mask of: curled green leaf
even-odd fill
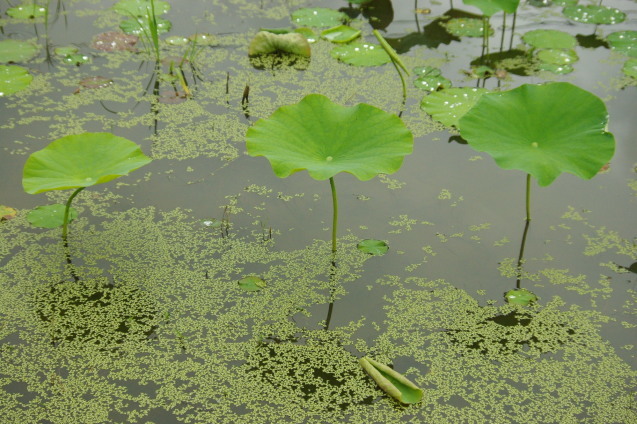
[[[392,397],[402,403],[407,404],[417,403],[422,399],[423,393],[422,389],[418,388],[415,384],[402,375],[391,368],[368,357],[364,357],[359,360],[360,364],[367,373],[375,380],[379,387]]]

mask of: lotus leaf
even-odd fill
[[[23,62],[28,61],[37,55],[39,48],[34,44],[29,42],[10,39],[0,41],[0,63]]]
[[[91,62],[91,58],[89,56],[80,54],[66,54],[62,59],[63,62],[67,64],[78,66],[82,64],[89,63]]]
[[[468,37],[483,37],[484,33],[484,25],[482,19],[468,18],[453,18],[441,24],[450,34],[459,37],[467,36]],[[489,33],[489,36],[493,35],[494,31],[490,24],[488,29]]]
[[[637,57],[637,31],[622,31],[609,34],[607,40],[613,50],[630,57]]]
[[[325,30],[321,32],[321,37],[335,43],[346,43],[351,41],[360,36],[361,31],[346,25],[340,25]]]
[[[165,38],[165,42],[170,45],[180,46],[188,44],[190,41],[187,37],[179,36],[172,36]]]
[[[505,293],[505,298],[507,302],[513,304],[517,305],[526,306],[535,302],[538,300],[538,297],[532,292],[526,289],[522,288],[520,289],[516,289],[510,290]]]
[[[474,106],[459,121],[460,134],[476,150],[489,153],[500,167],[525,171],[536,178],[540,186],[547,186],[564,171],[586,179],[594,177],[603,165],[609,162],[614,152],[615,144],[613,135],[605,131],[608,120],[605,104],[596,95],[568,83],[558,82],[541,85],[524,85],[509,91],[483,94]]]
[[[47,9],[46,7],[37,5],[34,0],[34,3],[29,5],[22,5],[8,8],[6,12],[8,16],[9,16],[15,19],[33,19],[45,16]]]
[[[435,76],[422,76],[414,80],[414,86],[422,90],[432,92],[441,89],[449,88],[452,86],[452,82],[448,79],[440,75]]]
[[[384,49],[380,45],[365,43],[352,43],[345,45],[336,47],[331,50],[331,56],[345,63],[356,66],[377,66],[385,64],[391,61],[390,57]]]
[[[405,156],[411,153],[413,146],[413,136],[400,119],[371,105],[361,104],[351,107],[341,106],[330,101],[327,97],[315,93],[305,97],[297,104],[280,107],[270,118],[257,121],[247,132],[247,152],[253,156],[265,156],[269,160],[276,175],[283,178],[300,171],[307,169],[310,176],[317,180],[325,180],[341,172],[351,173],[361,180],[368,180],[380,173],[391,174],[399,169]]]
[[[138,145],[124,138],[115,136],[109,133],[85,133],[81,134],[65,136],[52,142],[42,150],[32,153],[25,163],[23,175],[23,186],[25,191],[30,194],[35,194],[47,191],[86,187],[107,182],[133,171],[149,163],[151,159],[144,155]]]
[[[147,17],[139,17],[134,19],[133,18],[122,21],[119,26],[125,34],[139,36],[143,34],[151,34]],[[170,31],[172,25],[170,21],[159,17],[156,17],[155,19],[157,23],[157,33],[160,34]]]
[[[437,76],[441,75],[441,70],[438,68],[430,66],[422,66],[424,67],[419,67],[413,68],[413,71],[415,75],[419,77],[426,76],[430,77],[433,76]]]
[[[134,46],[140,39],[135,35],[124,34],[124,33],[117,31],[110,31],[97,35],[93,40],[92,47],[99,50],[112,52],[113,51],[121,51],[126,50],[131,51],[135,50]]]
[[[309,28],[305,27],[295,28],[294,32],[298,33],[302,35],[307,39],[309,43],[314,43],[317,41],[317,37],[313,30]]]
[[[311,52],[310,45],[305,37],[298,33],[277,34],[265,31],[259,31],[250,43],[248,52],[250,56],[280,52],[300,55],[306,57],[311,57]]]
[[[357,244],[357,249],[367,254],[379,256],[384,255],[388,251],[389,247],[386,242],[379,240],[370,239],[366,239]]]
[[[542,63],[537,67],[541,70],[547,71],[555,74],[562,75],[568,74],[574,71],[574,68],[568,64],[560,65],[549,63]]]
[[[327,8],[302,8],[293,12],[291,16],[292,22],[299,26],[318,27],[333,27],[341,24],[348,20],[348,16],[339,11]]]
[[[481,95],[490,91],[483,88],[476,88],[464,87],[462,88],[448,88],[428,95],[423,98],[420,107],[429,114],[436,120],[447,126],[458,126],[459,119],[468,111],[473,107]]]
[[[622,72],[626,75],[630,77],[637,78],[637,59],[631,59],[626,62],[622,68]]]
[[[365,371],[375,380],[379,387],[392,397],[402,403],[407,404],[417,403],[422,399],[423,393],[422,389],[418,388],[415,384],[402,375],[391,368],[368,357],[364,357],[359,360],[359,362]]]
[[[29,86],[33,78],[29,73],[27,69],[16,65],[0,65],[0,97],[12,94],[21,90]]]
[[[190,41],[194,41],[195,42],[197,46],[209,46],[214,44],[216,39],[214,35],[205,33],[198,33],[192,35],[188,37]]]
[[[56,204],[52,205],[40,206],[32,210],[27,215],[27,221],[36,227],[43,228],[56,228],[62,226],[64,222],[65,206],[64,204]],[[75,208],[70,207],[69,212],[69,222],[77,218],[78,214]]]
[[[575,51],[571,49],[546,49],[538,52],[537,56],[540,61],[551,64],[558,65],[564,65],[571,64],[579,60],[579,59]]]
[[[463,4],[474,6],[478,8],[482,11],[483,15],[489,17],[493,15],[498,12],[503,11],[507,13],[512,13],[516,12],[519,4],[519,0],[463,0]]]
[[[255,291],[259,291],[267,286],[266,282],[262,279],[256,276],[249,276],[245,277],[238,281],[239,286],[242,290],[251,292]]]
[[[537,30],[533,30],[526,33],[522,36],[523,41],[533,47],[539,49],[545,49],[549,48],[556,49],[569,49],[574,47],[578,44],[576,38],[570,34],[556,30],[541,29]]]
[[[97,76],[87,77],[80,80],[80,86],[91,89],[102,88],[108,87],[113,84],[113,80],[105,77]]]
[[[79,50],[77,47],[73,46],[65,46],[63,47],[57,47],[54,49],[54,53],[59,56],[63,57],[68,55],[77,53]]]
[[[119,14],[128,17],[134,16],[139,17],[144,17],[149,16],[149,12],[154,9],[155,16],[167,13],[170,9],[170,5],[168,2],[160,0],[152,0],[153,4],[151,7],[151,0],[120,0],[113,6],[113,10]]]
[[[583,23],[600,24],[615,24],[623,22],[627,16],[618,9],[595,5],[572,5],[564,8],[562,12],[565,16],[574,21]]]

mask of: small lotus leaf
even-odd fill
[[[109,133],[85,133],[76,135],[65,136],[52,142],[45,148],[30,155],[25,164],[23,174],[23,188],[29,195],[52,190],[58,190],[85,187],[107,182],[133,171],[149,163],[151,159],[144,155],[138,145],[124,138],[115,136]]]
[[[468,18],[453,18],[441,24],[450,34],[459,37],[467,36],[468,37],[483,37],[484,31],[484,24],[482,19]],[[493,35],[494,31],[490,24],[488,28],[489,36]]]
[[[90,56],[85,55],[81,54],[66,54],[62,59],[63,62],[67,64],[78,66],[82,64],[88,63],[92,62]]]
[[[545,49],[549,48],[558,49],[569,49],[574,47],[578,44],[576,38],[570,34],[558,30],[542,29],[527,31],[522,37],[523,41],[533,47],[539,49]]]
[[[149,23],[146,17],[140,17],[142,18],[129,19],[122,21],[119,26],[125,34],[140,36],[144,34],[150,34],[151,32],[149,27]],[[157,27],[157,33],[162,34],[168,32],[171,28],[172,25],[170,21],[162,18],[156,17]]]
[[[351,41],[360,36],[361,31],[346,25],[340,25],[325,30],[321,32],[321,37],[335,43],[346,43]]]
[[[293,31],[302,35],[307,39],[309,43],[314,43],[317,41],[317,37],[313,30],[309,28],[305,27],[299,27]]]
[[[110,31],[97,35],[93,40],[92,47],[99,50],[112,52],[113,51],[122,51],[126,50],[131,51],[135,50],[135,45],[140,39],[135,35],[124,34],[124,33],[117,31]]]
[[[549,63],[540,63],[537,67],[541,70],[547,71],[559,75],[563,75],[568,74],[574,71],[574,67],[569,64],[560,65]]]
[[[537,301],[538,297],[532,292],[526,289],[522,288],[520,289],[516,289],[510,290],[505,293],[505,298],[507,302],[513,304],[517,305],[526,306]]]
[[[613,50],[627,56],[633,57],[637,57],[637,31],[622,31],[609,34],[607,40]]]
[[[459,119],[468,111],[473,107],[481,95],[490,91],[482,88],[476,88],[464,87],[462,88],[448,88],[425,96],[421,102],[420,108],[428,113],[436,120],[447,126],[458,126]]]
[[[428,77],[441,75],[441,70],[438,68],[430,66],[422,66],[424,67],[419,67],[413,68],[413,72],[417,77],[428,76]]]
[[[503,11],[507,13],[512,13],[516,12],[519,4],[519,0],[463,0],[463,4],[474,6],[478,8],[482,11],[483,15],[489,17],[493,15],[498,12]]]
[[[417,403],[422,399],[423,391],[401,374],[391,368],[368,357],[364,357],[359,360],[360,364],[367,373],[373,378],[380,388],[392,397],[402,403],[407,404]]]
[[[29,86],[33,78],[29,73],[27,69],[16,65],[0,65],[0,97],[12,94],[21,90]]]
[[[297,104],[280,107],[267,119],[261,119],[247,130],[247,152],[253,156],[265,156],[269,160],[276,175],[282,178],[306,169],[311,177],[317,180],[325,180],[341,172],[351,173],[361,180],[368,180],[380,173],[391,174],[399,169],[405,156],[411,153],[413,146],[413,136],[398,117],[367,104],[361,104],[351,107],[345,107],[332,102],[326,97],[315,93],[305,97]]]
[[[536,178],[540,186],[547,186],[564,171],[586,179],[594,177],[603,165],[609,162],[614,153],[615,143],[613,135],[605,131],[608,120],[605,104],[595,95],[569,83],[559,82],[539,85],[526,84],[509,91],[483,94],[476,104],[459,121],[460,134],[476,150],[489,153],[500,167],[507,169],[517,169],[527,172]]]
[[[195,42],[197,46],[209,46],[215,44],[216,40],[215,36],[211,34],[203,33],[197,33],[197,34],[190,35],[189,40]]]
[[[564,8],[562,12],[565,16],[574,21],[583,23],[600,24],[615,24],[623,22],[626,18],[626,14],[617,9],[603,6],[593,5],[572,5]]]
[[[77,47],[73,46],[66,46],[62,47],[57,47],[54,49],[54,53],[58,56],[62,56],[63,57],[68,55],[77,53],[79,50]]]
[[[255,291],[259,291],[267,286],[266,282],[262,279],[256,276],[249,276],[245,277],[238,281],[239,286],[242,290],[251,292]]]
[[[10,39],[0,41],[0,63],[23,62],[28,61],[37,55],[39,48],[34,44],[29,42]]]
[[[361,251],[368,254],[373,255],[380,256],[385,254],[389,249],[389,247],[386,242],[379,240],[370,239],[366,239],[357,244],[357,248]]]
[[[414,85],[415,87],[428,92],[435,91],[441,89],[449,88],[452,86],[452,82],[448,79],[440,75],[435,76],[422,76],[414,80]]]
[[[35,227],[44,228],[55,228],[60,227],[64,224],[65,204],[52,204],[54,205],[39,206],[29,212],[26,217],[28,222]],[[76,209],[70,206],[69,211],[69,222],[77,218],[78,214]]]
[[[164,40],[167,44],[172,45],[179,46],[188,44],[190,41],[187,37],[179,36],[172,36],[165,38],[165,40]]]
[[[277,34],[265,31],[259,31],[250,43],[248,52],[250,56],[280,52],[295,54],[306,57],[311,57],[311,49],[307,40],[303,35],[296,33]]]
[[[8,8],[6,12],[8,16],[9,16],[15,19],[33,19],[45,16],[47,9],[46,7],[37,5],[35,0],[33,0],[33,4],[23,5]]]
[[[17,214],[17,210],[11,207],[0,205],[0,222],[2,221],[14,219]]]
[[[571,49],[545,49],[538,52],[537,57],[541,62],[557,65],[564,65],[571,64],[579,60],[579,59],[575,51]]]
[[[316,7],[318,8],[302,8],[297,10],[292,13],[291,18],[292,22],[299,26],[318,27],[333,27],[342,24],[349,18],[343,13],[333,9]]]
[[[151,0],[120,0],[113,6],[113,10],[119,14],[128,17],[134,16],[139,17],[144,17],[149,16],[154,7],[155,16],[167,13],[170,9],[170,5],[168,2],[160,0],[153,0],[153,4],[151,7]]]
[[[622,72],[626,75],[630,77],[637,78],[637,59],[631,59],[627,61],[626,62],[622,68]]]
[[[331,56],[347,64],[358,66],[377,66],[385,64],[391,61],[391,58],[381,46],[376,44],[360,43],[352,43],[345,45],[336,47],[331,50]]]
[[[108,87],[113,84],[113,80],[105,77],[97,76],[87,77],[80,80],[80,86],[91,89],[102,88]]]

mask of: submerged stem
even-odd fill
[[[72,193],[68,200],[67,199],[65,210],[63,223],[62,238],[65,246],[67,246],[68,223],[69,214],[70,210],[70,206],[72,201],[77,194],[85,188],[86,187],[80,187]]]
[[[527,174],[526,181],[526,213],[525,226],[520,247],[519,255],[517,263],[517,273],[516,288],[519,289],[521,288],[521,270],[524,254],[526,240],[531,220],[530,211],[530,192],[531,178],[530,174]]]
[[[329,182],[330,180],[330,185],[332,194],[333,208],[333,214],[332,237],[332,254],[336,253],[337,249],[336,238],[337,234],[338,216],[338,205],[337,194],[335,186],[334,178],[330,176]]]

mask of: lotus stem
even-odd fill
[[[526,181],[526,213],[525,226],[520,247],[519,255],[517,263],[517,273],[516,288],[519,289],[521,288],[521,277],[522,265],[524,254],[526,240],[531,220],[530,211],[530,194],[531,178],[530,174],[527,174]]]
[[[332,253],[335,254],[337,250],[337,245],[336,238],[337,234],[338,216],[338,205],[337,194],[334,180],[333,176],[329,178],[332,196],[333,206],[333,214],[332,237]]]
[[[511,50],[513,45],[514,34],[515,30],[517,14],[517,9],[513,14],[513,19],[511,29],[511,35],[510,39],[509,50]]]
[[[72,201],[77,194],[86,187],[80,187],[72,193],[66,203],[63,223],[62,234],[62,238],[65,246],[67,246],[68,223],[70,208]]]
[[[396,52],[382,36],[377,30],[373,30],[373,34],[375,35],[378,40],[380,44],[389,56],[400,78],[402,85],[403,103],[403,107],[406,101],[407,94],[405,81],[399,67],[403,69],[406,74],[409,75],[409,73],[406,67]]]

